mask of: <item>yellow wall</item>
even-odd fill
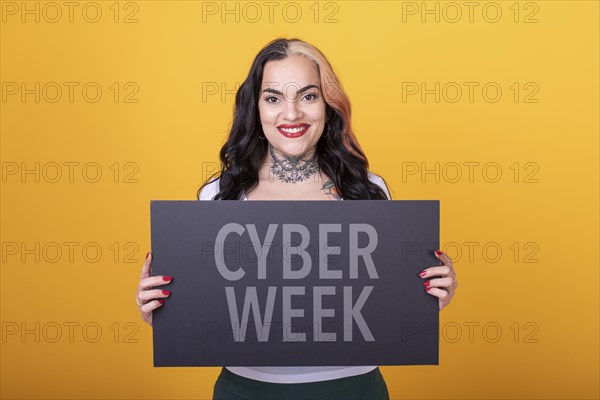
[[[134,298],[142,259],[149,248],[149,200],[154,199],[195,199],[195,190],[215,164],[230,123],[236,83],[242,82],[258,49],[277,36],[298,37],[317,45],[333,63],[352,101],[354,127],[374,171],[386,179],[396,199],[439,199],[441,203],[441,243],[454,259],[460,285],[451,306],[441,312],[440,366],[383,367],[393,399],[598,398],[598,257],[599,7],[597,1],[404,2],[400,1],[275,2],[270,16],[267,3],[177,1],[99,2],[1,2],[1,156],[2,160],[1,219],[1,397],[17,399],[135,398],[140,399],[209,398],[219,368],[153,368],[151,328],[140,321]]]

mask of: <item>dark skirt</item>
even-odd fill
[[[223,367],[214,387],[213,400],[259,400],[335,400],[339,399],[374,400],[390,400],[387,387],[379,368],[365,374],[325,381],[302,383],[291,383],[287,384],[264,382],[246,378],[233,373]]]

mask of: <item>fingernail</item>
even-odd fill
[[[424,277],[427,273],[427,271],[423,271],[419,273],[419,276]]]
[[[429,287],[430,283],[430,281],[425,281],[423,284],[424,286]]]
[[[166,296],[170,295],[171,292],[167,290],[162,290],[163,295],[168,295]]]
[[[440,250],[437,250],[435,251],[436,255],[440,256],[442,253]]]
[[[160,304],[164,304],[165,300],[164,299],[160,299],[158,300]]]
[[[172,277],[170,276],[163,276],[163,280],[166,281],[171,281],[172,279]]]
[[[148,259],[148,257],[150,254],[150,252],[147,252],[145,259]]]
[[[430,291],[431,287],[426,287],[426,291]]]

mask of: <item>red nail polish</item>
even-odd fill
[[[439,257],[442,253],[442,252],[438,250],[436,250],[435,252]]]
[[[425,271],[423,271],[419,273],[419,276],[423,277],[428,273]]]
[[[158,300],[160,304],[162,304],[166,301],[164,299],[160,299]]]
[[[424,286],[429,287],[430,283],[430,281],[425,281],[423,284]]]
[[[171,292],[167,290],[162,290],[163,295],[170,295]]]
[[[147,252],[145,259],[147,259],[150,254],[150,252]]]
[[[430,291],[431,287],[426,287],[426,291]]]
[[[172,277],[170,276],[163,276],[163,280],[166,281],[171,281],[172,279]]]

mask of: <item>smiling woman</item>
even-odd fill
[[[326,105],[325,101],[320,101],[319,80],[319,72],[317,66],[304,56],[295,55],[285,59],[268,63],[264,68],[262,97],[258,103],[262,129],[275,154],[282,153],[295,158],[316,159],[315,147],[324,130]],[[279,82],[285,82],[282,88],[278,91]]]
[[[276,39],[266,45],[254,59],[248,75],[236,94],[234,118],[230,133],[220,152],[221,170],[201,186],[197,193],[199,200],[384,200],[392,199],[384,179],[370,171],[368,161],[352,130],[350,102],[329,62],[317,48],[298,39]],[[214,389],[214,398],[257,399],[390,399],[386,384],[377,366],[267,367],[223,367]],[[435,252],[444,265],[424,268],[420,278],[441,278],[426,281],[422,290],[439,298],[440,309],[448,304],[457,285],[451,259],[442,252]],[[144,263],[137,296],[142,318],[152,325],[152,310],[162,306],[170,292],[151,288],[171,282],[171,277],[151,276],[151,254]]]
[[[214,200],[239,199],[246,195],[248,200],[271,199],[373,199],[384,200],[388,198],[384,189],[369,179],[368,161],[352,130],[350,102],[330,64],[322,53],[312,45],[297,39],[277,39],[266,45],[255,58],[247,78],[240,87],[236,95],[234,118],[230,134],[220,153],[222,166],[219,176],[219,192]]]

